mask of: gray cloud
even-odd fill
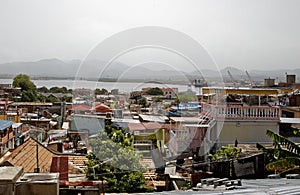
[[[286,67],[291,68],[299,68],[300,35],[300,11],[300,1],[294,0],[228,0],[220,1],[214,0],[194,1],[172,0],[166,1],[162,0],[144,1],[137,0],[129,1],[118,0],[106,1],[90,1],[64,0],[58,1],[42,0],[38,1],[32,0],[20,1],[0,0],[0,63],[14,61],[27,61],[48,58],[59,58],[64,60],[75,59],[83,59],[93,47],[109,36],[127,29],[140,26],[163,26],[185,33],[201,43],[215,59],[220,67],[233,66],[248,69],[258,68],[262,69]]]

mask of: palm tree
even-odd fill
[[[276,173],[278,173],[282,176],[285,176],[286,174],[293,173],[300,173],[300,147],[296,144],[285,137],[282,136],[270,130],[267,130],[266,134],[273,140],[273,144],[274,148],[268,149],[258,143],[257,144],[257,148],[262,151],[266,152],[268,159],[270,163],[266,165],[267,170],[272,171]]]

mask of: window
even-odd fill
[[[7,120],[14,121],[14,116],[7,116]]]

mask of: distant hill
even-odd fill
[[[31,62],[14,62],[10,63],[0,64],[0,70],[1,68],[0,74],[6,74],[11,75],[13,76],[21,73],[23,74],[27,74],[31,76],[38,76],[59,77],[71,77],[75,75],[76,71],[79,67],[80,61],[75,61],[65,62],[55,58],[53,59],[45,59],[37,61]]]
[[[210,69],[203,69],[199,71],[191,72],[179,71],[172,69],[158,69],[152,67],[159,67],[159,64],[146,64],[133,67],[123,63],[117,62],[107,65],[107,62],[96,60],[85,61],[82,65],[80,60],[63,61],[55,58],[51,59],[46,59],[30,62],[16,62],[0,64],[0,77],[3,78],[12,77],[20,73],[29,75],[32,77],[47,78],[45,77],[54,78],[70,78],[79,77],[85,79],[97,79],[101,78],[110,79],[134,80],[135,79],[148,81],[150,80],[157,81],[161,80],[176,81],[186,81],[187,79],[192,80],[198,78],[205,78],[214,81],[214,79],[219,78],[221,73],[224,80],[231,81],[228,72],[229,70],[235,80],[244,81],[249,79],[244,70],[233,67],[227,67],[219,71]],[[279,70],[248,70],[252,80],[262,82],[264,78],[273,78],[279,81],[285,81],[285,73],[291,74],[295,74],[300,77],[300,69],[281,69]]]
[[[134,79],[151,80],[155,80],[170,79],[171,78],[175,80],[181,77],[186,77],[185,73],[172,70],[151,70],[151,64],[144,65],[132,67],[127,65],[120,62],[116,62],[109,64],[106,62],[99,60],[93,60],[85,61],[82,65],[80,60],[63,61],[58,59],[44,59],[39,61],[29,62],[17,62],[0,64],[0,76],[5,77],[9,75],[12,77],[18,74],[27,74],[32,77],[47,78],[45,77],[56,78],[81,78],[86,79],[86,78],[96,80],[100,78],[111,79]]]

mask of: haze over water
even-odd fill
[[[143,83],[121,82],[102,82],[88,81],[82,80],[78,81],[68,80],[32,80],[37,87],[42,87],[44,86],[48,88],[55,87],[65,87],[69,89],[78,88],[84,88],[91,89],[100,88],[100,89],[104,88],[108,90],[109,91],[113,89],[119,89],[120,92],[123,92],[128,93],[132,91],[141,90],[142,88],[151,87],[163,87],[178,88],[179,92],[188,90],[187,89],[187,85],[181,85],[165,84],[147,83]],[[0,79],[0,83],[8,84],[12,84],[13,80],[11,79]]]

